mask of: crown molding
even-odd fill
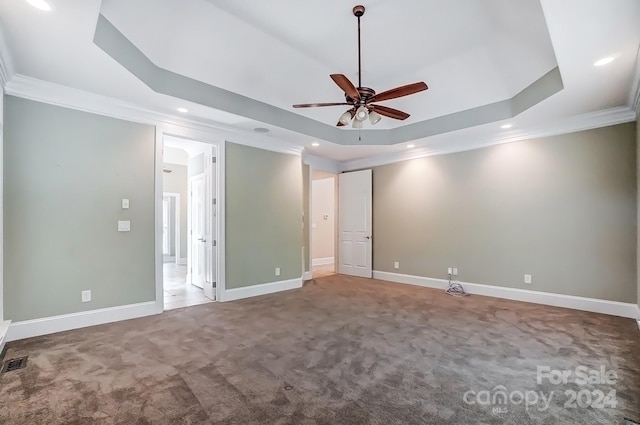
[[[310,166],[314,170],[322,171],[333,174],[338,174],[341,169],[341,165],[339,162],[329,159],[310,154],[305,149],[302,153],[302,157],[303,163]]]
[[[640,116],[640,49],[639,47],[636,57],[634,73],[633,80],[631,88],[629,95],[628,104],[631,110],[635,111],[636,117]]]
[[[4,88],[7,84],[13,77],[15,74],[15,70],[10,52],[9,50],[1,27],[0,28],[0,87]]]
[[[189,119],[142,107],[136,104],[122,101],[109,97],[17,74],[6,84],[5,93],[9,95],[71,109],[154,126],[165,125],[173,125],[208,132],[212,132],[230,142],[286,154],[301,155],[302,148],[267,135],[259,135],[253,132],[212,121]]]
[[[577,115],[551,124],[534,127],[520,131],[513,131],[503,137],[497,137],[493,134],[476,136],[466,133],[456,138],[447,140],[446,146],[452,146],[448,148],[442,148],[426,147],[372,157],[358,160],[343,162],[339,164],[341,172],[373,167],[419,158],[478,149],[500,144],[553,136],[603,127],[636,121],[636,113],[627,106],[613,108]]]

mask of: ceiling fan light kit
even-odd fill
[[[330,76],[339,88],[344,91],[346,102],[334,103],[293,104],[293,108],[321,107],[330,106],[350,106],[351,108],[342,114],[339,118],[337,126],[342,127],[352,122],[352,127],[358,129],[363,128],[363,123],[368,119],[373,126],[381,121],[383,115],[398,120],[406,120],[410,115],[402,111],[380,105],[374,105],[373,103],[397,98],[417,93],[429,89],[423,81],[399,87],[377,94],[373,89],[362,86],[360,23],[360,18],[365,14],[365,6],[357,5],[352,10],[358,21],[358,88],[343,74],[331,74]]]

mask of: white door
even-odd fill
[[[205,229],[206,213],[206,196],[205,177],[204,174],[191,179],[191,255],[191,283],[196,286],[203,288],[205,280],[206,250],[206,233]]]
[[[339,256],[338,273],[343,274],[371,278],[372,274],[372,173],[370,169],[356,172],[343,173],[339,175]]]
[[[215,279],[215,257],[216,253],[214,248],[217,244],[215,238],[215,186],[215,159],[210,155],[205,155],[205,211],[203,239],[204,239],[204,267],[205,273],[203,290],[206,297],[210,299],[215,299],[214,291]]]

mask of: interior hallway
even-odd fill
[[[335,268],[335,264],[328,264],[326,265],[319,265],[313,266],[312,271],[312,275],[314,279],[323,277],[330,276],[336,273]]]
[[[178,265],[171,262],[169,263],[163,263],[164,295],[164,309],[168,310],[202,304],[211,302],[213,301],[205,297],[202,289],[187,283],[187,265]]]

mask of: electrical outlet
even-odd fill
[[[524,277],[524,283],[527,284],[532,284],[532,276],[530,275],[525,274]]]
[[[280,276],[280,269],[278,266],[275,270],[275,276]]]
[[[458,272],[458,270],[455,266],[453,269],[453,273],[451,273],[455,276],[457,276]]]
[[[91,290],[83,290],[85,291],[81,291],[81,299],[83,303],[86,302],[90,302],[91,300]]]
[[[448,274],[451,275],[453,274],[453,270],[450,266],[448,269]]]
[[[397,261],[395,262],[394,263],[394,267],[395,269],[399,269],[399,262]]]

